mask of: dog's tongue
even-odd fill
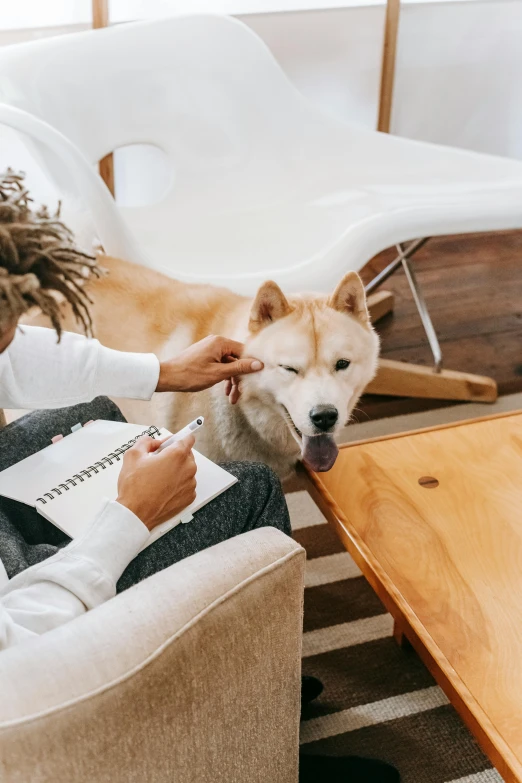
[[[331,435],[325,434],[321,435],[309,436],[302,435],[302,460],[315,472],[326,472],[332,468],[338,455],[338,448]]]

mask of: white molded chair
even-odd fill
[[[265,45],[248,27],[230,18],[200,15],[129,24],[7,47],[0,51],[0,101],[28,112],[57,129],[72,145],[53,139],[53,153],[49,152],[49,131],[20,114],[14,125],[44,142],[39,151],[45,167],[62,190],[76,192],[92,211],[99,237],[108,253],[149,265],[179,279],[222,284],[249,295],[268,277],[289,289],[330,291],[347,270],[358,270],[377,253],[397,243],[401,252],[386,274],[404,262],[401,243],[434,235],[522,228],[522,162],[416,142],[359,128],[326,115],[309,103],[289,81]],[[157,204],[118,209],[99,178],[87,175],[73,144],[92,165],[117,148],[136,143],[155,144],[165,152],[172,174],[169,187]],[[384,362],[373,390],[393,394],[407,382],[410,395],[470,399],[493,399],[496,393],[492,381],[457,373],[440,373],[436,379],[429,369]],[[410,265],[405,263],[439,370],[436,340]],[[0,120],[13,125],[3,109]],[[413,255],[419,241],[405,253]]]

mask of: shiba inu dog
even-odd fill
[[[162,359],[172,357],[199,339],[215,333],[245,343],[245,353],[264,362],[263,371],[243,377],[240,382],[241,395],[236,405],[230,405],[221,385],[203,392],[154,395],[150,403],[117,400],[128,420],[159,425],[176,431],[200,414],[205,417],[205,425],[198,437],[196,448],[214,461],[245,460],[266,462],[283,478],[289,476],[300,459],[317,472],[331,469],[338,453],[335,437],[349,419],[360,395],[376,373],[379,340],[370,323],[363,286],[357,274],[349,271],[330,295],[311,294],[285,295],[273,281],[264,283],[253,300],[214,286],[181,284],[154,271],[104,256],[101,261],[110,274],[89,286],[95,335],[106,346],[120,350],[153,352]],[[66,326],[74,329],[72,316]]]

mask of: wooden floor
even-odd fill
[[[522,391],[522,231],[491,234],[463,235],[432,239],[415,257],[414,263],[442,348],[445,368],[492,376],[497,381],[500,395]],[[395,312],[382,320],[377,327],[382,340],[382,355],[387,358],[427,365],[431,365],[431,353],[404,274],[400,269],[382,287],[395,293]],[[360,403],[357,418],[361,421],[449,405],[443,402],[371,396],[366,395]],[[379,255],[364,268],[361,274],[366,284],[396,255],[391,249]]]

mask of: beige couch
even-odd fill
[[[264,528],[243,535],[200,553],[156,575],[74,621],[23,645],[0,654],[0,780],[4,783],[272,783],[296,783],[297,775],[304,550],[276,529]]]

